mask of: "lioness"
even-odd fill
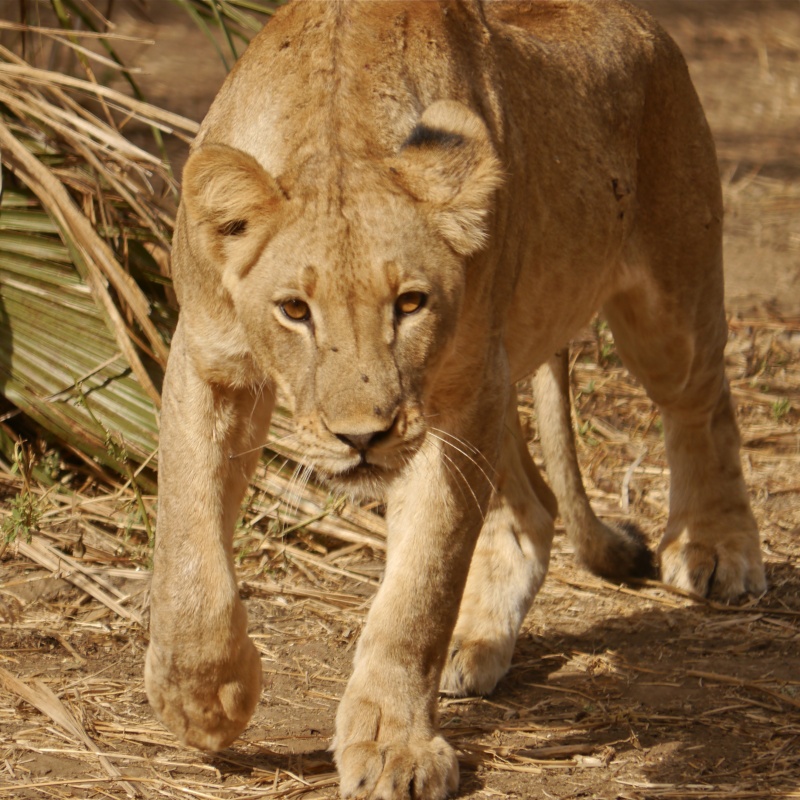
[[[619,577],[648,570],[647,552],[632,535],[603,526],[591,513],[577,472],[565,394],[566,373],[553,355],[599,308],[606,314],[622,358],[661,409],[671,474],[671,513],[659,551],[662,579],[684,588],[728,599],[766,587],[757,533],[741,472],[738,435],[723,367],[722,205],[714,145],[684,62],[673,42],[645,13],[619,0],[532,0],[528,2],[300,0],[281,9],[251,45],[229,77],[202,126],[187,165],[174,245],[174,279],[182,309],[165,379],[161,434],[160,497],[146,685],[155,712],[184,742],[210,751],[225,747],[243,729],[260,694],[261,665],[235,585],[231,541],[241,499],[265,439],[276,390],[290,399],[306,461],[337,490],[386,496],[389,545],[385,577],[372,605],[338,713],[334,749],[344,797],[437,799],[457,788],[456,754],[437,732],[437,691],[490,692],[508,667],[519,626],[546,572],[557,504],[533,465],[520,430],[513,385],[538,369],[536,396],[548,472],[578,554],[592,569]]]

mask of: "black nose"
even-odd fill
[[[375,445],[382,440],[388,437],[394,426],[394,419],[389,426],[383,430],[373,431],[365,433],[333,433],[337,438],[347,445],[362,453],[366,452],[369,448]]]

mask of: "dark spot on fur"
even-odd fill
[[[340,352],[339,351],[339,348],[335,346],[332,346],[331,348],[331,352],[336,353]]]
[[[238,220],[231,220],[219,226],[218,231],[222,236],[238,236],[243,234],[246,232],[248,224],[247,220],[240,219]]]
[[[369,382],[369,378],[368,375],[364,374],[362,374],[361,377],[362,382],[367,383]]]
[[[282,176],[278,178],[277,177],[276,182],[285,200],[290,200],[291,198],[289,188],[289,186],[286,182],[286,176]]]
[[[413,147],[427,147],[432,146],[448,148],[455,148],[461,146],[464,142],[464,137],[459,134],[435,128],[431,128],[419,123],[413,129],[404,143],[402,148]]]

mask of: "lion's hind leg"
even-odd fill
[[[658,550],[662,580],[685,590],[730,601],[746,593],[761,594],[766,587],[757,526],[750,507],[740,461],[740,441],[724,367],[723,354],[727,331],[719,290],[691,301],[678,302],[649,278],[643,285],[613,299],[605,308],[619,351],[626,365],[643,383],[662,414],[667,455],[670,468],[670,510],[667,526]]]
[[[740,442],[724,368],[724,350],[727,339],[724,299],[722,236],[723,204],[713,142],[683,60],[674,45],[663,38],[656,43],[639,138],[635,200],[630,218],[631,230],[624,247],[620,289],[603,306],[619,353],[627,367],[639,378],[661,411],[670,476],[670,509],[666,530],[658,549],[663,580],[698,594],[732,600],[745,593],[762,593],[766,585],[757,529],[743,478],[739,452]]]
[[[441,691],[458,696],[490,693],[509,668],[520,627],[528,610],[545,577],[548,567],[556,505],[554,497],[541,478],[529,454],[520,426],[514,393],[507,415],[503,445],[495,478],[495,488],[472,559],[458,618],[441,680]]]

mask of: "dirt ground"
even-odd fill
[[[550,574],[525,623],[510,672],[489,699],[441,700],[441,726],[460,754],[462,798],[602,798],[624,800],[711,798],[800,798],[800,216],[800,4],[795,0],[654,0],[645,3],[676,38],[686,55],[717,140],[726,200],[727,295],[731,324],[728,365],[743,434],[745,472],[762,535],[770,589],[738,608],[693,601],[656,583],[620,588],[577,570],[563,535],[557,533]],[[348,675],[353,649],[382,567],[380,537],[344,532],[361,511],[343,508],[326,536],[301,529],[273,539],[269,512],[250,515],[237,538],[237,551],[252,634],[262,654],[265,682],[261,704],[243,738],[219,755],[184,750],[154,719],[143,692],[142,671],[146,641],[147,569],[136,531],[118,531],[120,497],[98,498],[93,527],[81,536],[64,513],[25,550],[8,547],[0,565],[0,798],[174,798],[337,797],[336,775],[328,752],[336,705]],[[603,324],[596,324],[573,343],[573,385],[580,457],[594,506],[607,519],[635,518],[654,545],[666,521],[668,474],[658,420],[645,396],[619,365]],[[157,39],[155,47],[130,53],[154,75],[141,77],[149,99],[199,119],[224,73],[204,40],[178,17],[165,13],[153,23],[139,16],[120,21],[125,29]],[[52,571],[35,566],[52,545],[71,555]],[[97,597],[74,585],[77,571]],[[324,502],[307,517],[326,515]]]

